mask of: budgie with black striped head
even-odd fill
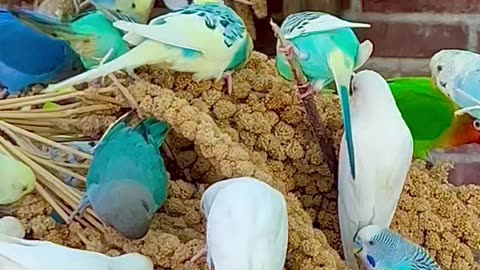
[[[183,9],[153,18],[148,25],[124,21],[115,21],[114,26],[126,32],[124,39],[135,47],[125,54],[115,60],[100,66],[94,69],[49,87],[44,92],[48,92],[91,80],[118,70],[125,69],[132,75],[134,68],[148,64],[158,64],[176,71],[193,73],[193,79],[197,81],[202,80],[226,78],[229,92],[232,90],[232,72],[244,66],[249,58],[253,48],[253,42],[247,31],[244,23],[234,10],[224,4],[223,0],[195,0],[193,4]]]
[[[428,254],[423,248],[405,240],[399,235],[387,229],[374,225],[369,225],[359,230],[354,239],[354,252],[361,260],[367,270],[440,270],[439,266]]]

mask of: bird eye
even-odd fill
[[[372,240],[367,243],[371,246],[373,246],[375,244],[374,241],[372,241]]]
[[[131,8],[135,9],[133,8],[136,8],[136,4],[133,2],[132,1]]]
[[[440,65],[437,66],[437,70],[438,72],[442,71],[443,67]]]
[[[473,122],[473,126],[475,129],[480,131],[480,120],[474,120]]]

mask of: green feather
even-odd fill
[[[434,85],[429,77],[407,77],[403,78],[395,78],[387,80],[397,105],[404,119],[412,134],[414,142],[414,157],[419,158],[425,158],[426,154],[436,139],[440,137],[451,125],[453,121],[454,113],[457,108],[453,102],[446,96]]]

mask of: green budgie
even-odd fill
[[[125,69],[132,75],[134,68],[148,64],[160,64],[176,71],[193,73],[193,79],[197,81],[211,79],[219,80],[223,77],[227,79],[229,94],[232,89],[232,83],[231,73],[245,65],[251,54],[253,47],[252,39],[246,30],[244,23],[234,10],[224,4],[222,0],[194,0],[193,4],[183,9],[166,14],[155,18],[147,25],[123,21],[114,22],[114,26],[129,33],[123,37],[129,43],[136,46],[127,53],[115,60],[61,82],[49,86],[44,92],[49,92],[69,86],[92,80],[118,70]]]
[[[127,115],[126,119],[121,119],[111,126],[95,149],[92,162],[87,175],[87,191],[80,204],[71,216],[72,217],[90,205],[103,222],[110,225],[126,238],[133,239],[142,238],[148,232],[152,216],[163,204],[166,200],[167,196],[168,174],[162,157],[159,148],[163,143],[169,131],[168,125],[153,118],[148,118],[133,127],[128,126],[127,122],[131,121],[131,115]]]
[[[0,205],[5,205],[13,203],[17,201],[25,195],[33,191],[35,186],[36,178],[31,168],[25,164],[8,155],[4,154],[0,151],[0,176],[1,174],[0,183]]]
[[[27,25],[54,38],[65,40],[80,56],[85,67],[89,69],[117,58],[129,51],[128,45],[122,38],[122,33],[116,28],[111,23],[101,11],[95,11],[82,14],[76,17],[70,22],[61,22],[59,19],[36,12],[23,9],[11,10],[11,13]]]
[[[351,174],[355,177],[355,157],[353,145],[353,137],[351,127],[351,118],[349,104],[349,92],[350,79],[354,70],[362,66],[370,56],[373,50],[373,44],[368,40],[360,44],[351,28],[358,27],[371,27],[367,24],[349,22],[325,13],[307,11],[289,15],[282,24],[280,31],[290,44],[284,49],[278,40],[277,45],[276,67],[281,76],[291,81],[293,77],[286,58],[292,58],[292,53],[296,54],[301,68],[308,81],[308,92],[299,96],[303,99],[314,91],[320,91],[333,80],[335,81],[341,104],[344,129],[347,142]]]
[[[476,120],[468,114],[455,116],[454,114],[459,108],[455,103],[441,92],[435,85],[429,77],[406,77],[404,78],[393,78],[388,80],[389,85],[402,116],[410,130],[414,141],[414,157],[424,159],[428,156],[429,151],[436,149],[441,149],[473,143],[480,143],[480,120]]]
[[[397,234],[391,231],[387,228],[382,228],[375,225],[370,225],[360,229],[354,238],[355,247],[354,252],[361,260],[367,270],[440,270],[439,266],[428,254],[423,248],[413,243],[407,241]]]

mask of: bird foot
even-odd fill
[[[288,60],[292,60],[294,51],[293,48],[294,47],[290,44],[288,44],[284,46],[282,45],[280,45],[278,49],[279,52],[283,53]]]
[[[207,251],[206,247],[204,247],[190,259],[190,262],[193,263],[200,258],[205,255]]]
[[[314,91],[310,83],[305,83],[307,84],[300,85],[298,86],[299,92],[298,90],[297,94],[302,101],[307,97],[312,94],[314,93]],[[304,88],[308,89],[306,91],[302,93],[300,90],[301,89],[306,89]]]
[[[233,81],[232,74],[230,72],[226,72],[225,74],[224,72],[223,78],[225,79],[227,86],[227,94],[230,95],[232,94],[233,88]]]

